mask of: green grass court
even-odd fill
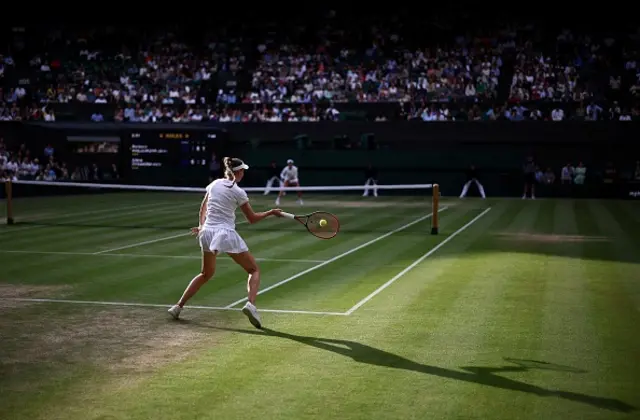
[[[307,196],[304,210],[328,210],[341,218],[342,232],[329,242],[317,239],[291,220],[269,219],[257,225],[240,224],[237,228],[260,263],[263,276],[258,304],[266,330],[255,330],[239,310],[246,293],[246,274],[228,258],[219,258],[216,274],[183,311],[181,321],[173,321],[166,312],[199,269],[199,248],[187,229],[196,223],[200,195],[146,192],[29,198],[15,200],[16,226],[0,225],[0,419],[174,419],[640,419],[640,205],[636,202],[585,200],[441,200],[440,235],[430,236],[430,197]],[[274,196],[252,195],[254,209],[271,207]],[[289,212],[299,210],[289,194],[281,207]]]

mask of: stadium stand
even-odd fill
[[[363,19],[355,26],[350,18],[332,12],[308,25],[295,20],[234,29],[218,25],[212,32],[192,30],[188,25],[152,30],[98,26],[88,30],[31,29],[15,34],[8,52],[0,57],[2,78],[0,120],[80,120],[130,122],[275,122],[409,119],[421,121],[614,119],[623,121],[640,118],[640,70],[638,66],[640,31],[595,36],[550,25],[537,29],[530,25],[517,24],[488,27],[475,31],[472,26],[464,26],[464,32],[442,20],[427,22],[402,15],[382,21]]]

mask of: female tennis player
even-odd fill
[[[280,176],[282,180],[285,187],[289,187],[294,186],[299,187],[300,185],[298,175],[298,168],[294,166],[294,162],[291,158],[287,162],[287,166],[283,169]],[[275,203],[276,205],[280,205],[280,198],[284,195],[285,191],[281,189]],[[302,195],[302,191],[298,190],[297,194],[298,196],[298,204],[303,205]]]
[[[270,216],[282,217],[281,209],[274,209],[264,212],[254,212],[250,204],[246,192],[238,186],[244,175],[244,171],[249,168],[242,160],[235,158],[224,158],[225,178],[215,180],[207,186],[205,196],[201,204],[199,215],[199,226],[192,229],[192,234],[197,234],[202,252],[202,268],[200,273],[193,278],[176,305],[172,306],[168,311],[176,320],[185,304],[214,274],[217,254],[222,252],[226,253],[249,274],[248,281],[248,301],[242,311],[256,328],[261,328],[261,321],[255,303],[260,281],[260,272],[256,262],[244,241],[235,230],[235,211],[239,206],[250,224],[254,224]]]

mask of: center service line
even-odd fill
[[[420,222],[431,217],[434,213],[430,213],[402,226],[384,234],[367,242],[349,250],[332,258],[283,280],[259,291],[258,295],[265,293],[302,276],[316,270],[364,248]],[[249,299],[245,297],[234,302],[226,306],[225,308],[232,308],[239,304],[243,303]],[[441,212],[445,211],[448,208],[445,206],[437,211]]]
[[[399,273],[356,304],[345,313],[350,315],[374,297],[392,284],[418,265],[459,234],[465,230],[491,210],[491,207],[489,207],[469,222],[460,228],[448,237],[415,261]]]

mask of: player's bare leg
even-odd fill
[[[215,272],[216,258],[217,253],[211,252],[202,252],[202,268],[200,273],[193,278],[185,290],[182,296],[176,305],[172,306],[169,310],[169,313],[176,319],[178,319],[180,313],[187,301],[193,297],[206,282],[212,278]]]
[[[257,328],[261,328],[261,320],[256,308],[255,303],[259,288],[260,282],[260,270],[252,254],[248,251],[235,254],[230,253],[228,255],[249,274],[247,283],[248,301],[241,311],[248,317],[251,324]]]

